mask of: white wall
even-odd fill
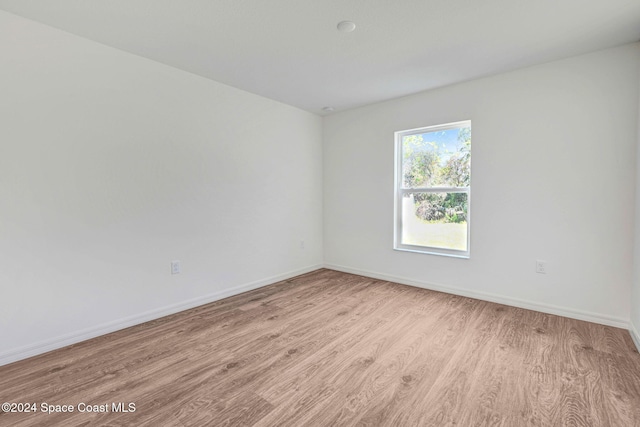
[[[473,81],[328,116],[324,124],[324,254],[326,266],[399,281],[625,327],[629,322],[632,263],[640,45],[633,44]],[[470,260],[393,251],[393,135],[396,131],[468,119],[472,119],[472,209],[471,256]],[[535,274],[535,259],[548,261],[548,275]]]
[[[322,121],[321,117],[135,56],[6,13],[0,12],[0,229],[0,364],[31,354],[263,284],[317,267],[322,264]],[[182,260],[182,275],[170,276],[170,260]]]
[[[634,260],[634,273],[632,286],[631,305],[631,323],[630,332],[640,352],[640,168],[638,168],[636,178],[636,195],[635,218],[635,237]],[[639,91],[638,124],[638,132],[637,159],[636,164],[640,166],[640,93]],[[638,77],[640,80],[640,73]]]

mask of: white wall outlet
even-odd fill
[[[300,242],[300,249],[304,249],[305,247],[305,242],[306,241],[302,240]]]
[[[180,261],[176,260],[175,260],[171,262],[171,274],[173,275],[182,273],[181,272],[181,266]]]
[[[536,260],[536,273],[542,274],[546,274],[547,272],[547,262],[543,260]]]

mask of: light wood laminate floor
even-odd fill
[[[0,426],[148,425],[153,426],[507,426],[640,426],[640,356],[625,330],[328,270],[320,270],[280,283],[137,326],[0,368],[0,402],[71,404],[76,407],[75,413],[31,414],[0,413]],[[110,406],[113,402],[134,403],[136,412],[78,413],[79,403]]]

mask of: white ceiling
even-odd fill
[[[516,68],[640,40],[640,0],[54,0],[0,0],[0,9],[62,29],[71,33],[319,114],[324,106],[332,106],[338,111]],[[351,33],[340,33],[335,27],[341,20],[353,20],[358,27]]]

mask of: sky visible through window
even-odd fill
[[[443,165],[448,161],[452,154],[458,151],[462,145],[458,138],[460,130],[461,129],[457,128],[455,129],[451,129],[440,131],[431,132],[419,134],[422,138],[422,144],[415,148],[425,150],[434,150],[434,145],[437,146],[440,159],[440,164]],[[410,136],[406,136],[402,139],[410,138]]]

